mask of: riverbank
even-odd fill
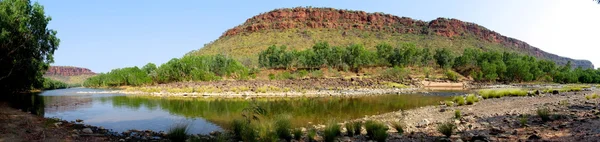
[[[392,128],[388,131],[390,134],[388,141],[473,141],[477,140],[488,141],[597,141],[600,137],[600,115],[598,99],[588,99],[584,96],[599,92],[595,89],[594,91],[570,92],[555,94],[543,94],[539,96],[531,97],[506,97],[495,99],[486,99],[472,105],[458,106],[447,106],[443,105],[423,107],[421,108],[403,111],[392,112],[380,115],[370,116],[355,120],[362,122],[369,120],[374,120],[383,122],[388,124],[399,122],[405,125],[404,134],[400,135]],[[456,132],[449,138],[447,138],[437,131],[438,125],[445,122],[449,122],[456,125]],[[545,123],[536,112],[545,108],[549,111],[550,120]],[[365,138],[361,136],[354,137],[340,137],[341,140],[363,141]],[[461,118],[455,118],[455,110],[460,110]]]
[[[92,126],[85,126],[82,124],[76,124],[59,120],[45,118],[11,108],[4,103],[0,103],[0,141],[5,141],[9,142],[16,141],[88,141],[92,142],[111,141],[111,138],[105,135],[87,131]]]

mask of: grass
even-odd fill
[[[548,108],[538,108],[536,111],[537,115],[541,118],[541,120],[545,122],[550,121],[550,118],[551,114]]]
[[[519,89],[483,89],[485,90],[481,90],[478,92],[480,96],[485,99],[494,98],[499,98],[507,96],[527,96],[527,91]]]
[[[292,138],[291,131],[290,133],[291,127],[291,123],[289,119],[281,118],[275,122],[275,129],[276,135],[277,135],[279,139],[283,139],[287,141],[290,141]]]
[[[369,139],[380,142],[382,142],[386,140],[388,135],[387,132],[388,128],[382,123],[370,120],[370,121],[365,122],[365,128],[367,132],[367,137],[368,135]]]
[[[437,128],[438,132],[439,132],[446,136],[446,137],[450,137],[454,131],[456,126],[455,125],[453,122],[446,122],[439,124]]]
[[[409,72],[410,73],[407,69],[396,66],[392,68],[389,68],[383,71],[380,75],[381,77],[390,79],[399,80],[403,80],[408,77]]]
[[[354,122],[352,123],[354,130],[354,135],[360,135],[361,133],[362,122],[360,122],[356,121],[358,122]]]
[[[263,87],[258,87],[255,92],[258,93],[265,93],[269,90],[269,86],[261,86]]]
[[[325,142],[334,142],[337,137],[340,136],[341,136],[341,127],[340,125],[336,123],[332,123],[327,126],[323,132],[323,137]]]
[[[592,94],[586,95],[585,96],[586,100],[588,100],[600,98],[600,96],[595,93]]]
[[[391,124],[392,128],[394,128],[397,132],[398,134],[402,135],[404,132],[404,125],[400,122],[392,122]]]
[[[466,99],[466,103],[467,105],[471,105],[474,104],[474,103],[479,101],[479,98],[473,94],[468,94],[470,95],[467,95]]]
[[[458,106],[461,106],[466,104],[465,100],[463,96],[455,96],[453,99],[454,102],[457,103]]]
[[[313,78],[323,78],[324,76],[324,75],[323,71],[319,70],[314,70],[316,71],[312,71],[310,74],[310,77]]]
[[[455,119],[459,119],[462,118],[461,111],[457,109],[456,111],[455,109],[454,117]]]
[[[172,141],[177,142],[183,142],[187,140],[188,136],[188,134],[187,134],[189,129],[187,124],[177,124],[169,128],[169,129],[167,133],[167,138]]]
[[[390,88],[407,88],[409,87],[403,84],[392,82],[384,82],[385,86],[389,87]]]
[[[317,133],[315,129],[310,129],[307,134],[307,135],[309,142],[316,142],[315,138],[317,135]]]
[[[350,137],[354,136],[354,125],[351,123],[346,123],[345,126],[347,135],[346,133],[346,135]]]
[[[447,79],[453,81],[458,81],[458,75],[459,77],[458,73],[455,72],[451,70],[446,70],[445,73]]]
[[[293,137],[295,140],[300,140],[302,136],[302,130],[300,129],[295,129],[292,131]]]
[[[237,140],[246,141],[256,141],[258,137],[258,133],[256,128],[248,122],[245,120],[237,119],[232,121],[232,130]]]
[[[525,127],[528,121],[529,117],[529,115],[522,115],[519,117],[519,121],[522,127]]]
[[[455,103],[452,101],[445,101],[445,105],[448,106],[454,106]]]

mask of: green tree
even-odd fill
[[[154,63],[149,63],[145,65],[142,67],[142,69],[145,73],[146,71],[146,74],[151,74],[155,69],[156,71],[157,67]]]
[[[435,57],[436,62],[440,67],[445,68],[451,67],[453,62],[453,56],[451,52],[448,49],[444,48],[440,48],[442,49],[437,49],[435,52],[434,59]]]
[[[42,76],[47,69],[49,64],[53,62],[53,57],[54,51],[58,48],[60,40],[56,36],[57,31],[47,28],[47,26],[51,18],[45,15],[43,6],[36,2],[32,4],[29,0],[0,0],[0,90],[12,92],[15,91],[27,91],[33,88],[42,88],[44,79]]]

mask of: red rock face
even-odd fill
[[[323,28],[347,30],[352,29],[364,30],[378,32],[404,33],[415,34],[437,35],[447,37],[451,39],[458,36],[469,35],[473,35],[481,41],[493,42],[501,44],[518,51],[526,52],[530,55],[552,60],[560,64],[566,64],[567,61],[572,61],[575,66],[580,66],[586,68],[594,68],[590,61],[582,60],[575,60],[548,53],[519,40],[505,36],[481,26],[473,23],[465,22],[455,19],[440,18],[427,22],[404,17],[400,17],[388,14],[376,13],[367,13],[363,11],[356,11],[342,10],[330,8],[301,8],[283,9],[278,9],[252,17],[243,24],[235,27],[226,31],[221,37],[233,36],[241,34],[273,29],[278,30],[282,30],[296,28]]]
[[[45,75],[52,75],[69,76],[88,75],[94,75],[95,73],[90,70],[86,68],[73,67],[65,66],[52,66],[46,71]]]

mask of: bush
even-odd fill
[[[290,141],[292,138],[292,136],[290,132],[291,127],[291,123],[290,123],[289,119],[280,119],[275,122],[275,132],[278,137],[278,138],[283,139],[287,140],[285,141]]]
[[[188,136],[187,134],[188,130],[188,125],[184,124],[178,124],[174,126],[170,127],[167,133],[167,138],[172,141],[178,142],[182,142],[186,140]]]
[[[457,109],[458,110],[455,110],[454,118],[456,119],[460,119],[462,117],[461,112],[461,111]]]
[[[360,135],[361,133],[361,131],[362,123],[358,121],[357,122],[353,122],[352,124],[354,129],[354,135]]]
[[[311,74],[311,78],[323,78],[324,77],[324,73],[320,70],[314,70],[316,71],[312,71]]]
[[[467,105],[471,105],[474,104],[474,103],[479,101],[479,99],[474,94],[471,94],[467,95],[466,99]]]
[[[392,79],[396,79],[403,80],[408,77],[409,71],[403,68],[401,68],[397,66],[395,66],[395,67],[387,69],[383,72],[381,74],[382,77]]]
[[[451,70],[446,70],[445,74],[448,80],[454,81],[458,81],[458,77],[459,75],[455,72]]]
[[[256,141],[258,136],[258,134],[256,130],[249,122],[243,120],[239,120],[237,119],[232,121],[232,130],[237,140],[248,141]]]
[[[455,96],[453,99],[453,101],[457,103],[458,106],[461,106],[466,104],[465,101],[464,97],[462,96]]]
[[[444,102],[446,106],[454,106],[454,102],[452,101],[446,101]]]
[[[439,124],[437,128],[438,132],[439,132],[446,136],[446,137],[450,137],[452,134],[456,126],[455,125],[453,122],[446,122]]]
[[[305,70],[301,70],[297,72],[297,77],[299,78],[303,78],[307,76],[309,74],[308,71]]]
[[[302,136],[302,132],[301,129],[294,129],[292,132],[294,136],[295,141],[296,140],[300,140]]]
[[[331,142],[335,141],[336,137],[341,135],[341,129],[339,124],[335,123],[328,125],[325,129],[323,133],[324,137],[324,141],[327,142]]]
[[[379,141],[385,141],[388,135],[387,133],[388,127],[383,124],[378,122],[372,121],[369,121],[365,122],[365,128],[367,132],[367,136],[372,140]]]
[[[354,127],[352,126],[355,126],[351,123],[346,123],[345,125],[347,136],[351,137],[354,136]]]
[[[542,119],[541,120],[545,122],[550,120],[550,114],[551,116],[549,109],[547,108],[538,108],[536,111],[538,116]]]
[[[289,72],[281,72],[283,73],[279,74],[278,78],[281,79],[291,79],[289,80],[294,79],[295,79],[294,75],[293,75]]]
[[[269,75],[268,73],[269,80],[275,80],[276,78],[274,74],[270,73]]]
[[[397,133],[401,135],[404,133],[404,125],[400,122],[395,122],[391,123],[391,125],[395,130],[396,128]]]
[[[314,142],[316,141],[315,138],[317,134],[315,129],[310,129],[307,134],[307,136],[309,140],[309,142]]]
[[[525,127],[527,123],[528,119],[529,116],[527,115],[522,115],[521,117],[520,115],[519,121],[522,127]]]

